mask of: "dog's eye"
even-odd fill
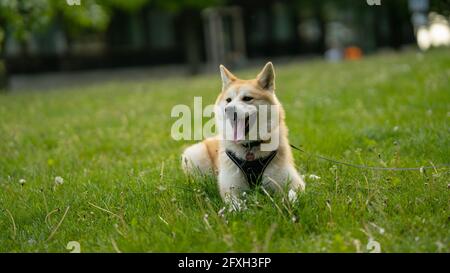
[[[231,102],[232,99],[231,98],[227,98],[226,101],[227,103]]]
[[[249,101],[253,100],[253,97],[247,96],[245,96],[241,99],[244,101]]]

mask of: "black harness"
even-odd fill
[[[261,180],[262,175],[267,167],[276,155],[278,150],[273,151],[266,157],[253,160],[248,160],[242,159],[236,156],[236,154],[229,150],[225,150],[227,156],[237,165],[244,175],[249,185],[253,187],[259,184]],[[260,145],[262,143],[259,141],[255,141],[253,142],[249,142],[242,145],[249,150],[252,148]]]

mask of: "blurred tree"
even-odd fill
[[[382,1],[380,6],[370,5],[365,1],[343,0],[338,1],[328,0],[291,0],[295,2],[298,10],[307,9],[312,15],[317,20],[321,34],[318,44],[316,46],[320,52],[326,51],[327,22],[340,19],[335,17],[336,11],[340,11],[344,15],[347,11],[351,11],[352,17],[352,26],[362,28],[365,24],[367,15],[372,13],[373,17],[371,21],[375,45],[379,47],[387,46],[395,48],[399,48],[405,39],[405,30],[412,27],[404,24],[409,24],[409,19],[408,0]],[[442,4],[435,4],[441,8],[442,10]],[[441,0],[433,0],[432,1],[438,2]]]
[[[117,0],[98,0],[99,4],[110,9],[127,12],[127,13],[134,14],[140,11],[144,7],[150,5],[155,8],[179,15],[179,24],[182,28],[182,38],[185,52],[184,53],[186,60],[189,66],[189,71],[191,74],[195,74],[199,72],[201,61],[201,53],[199,52],[201,37],[199,37],[199,30],[203,30],[202,22],[199,20],[201,11],[205,8],[222,4],[226,1],[224,0],[133,0],[129,1]]]
[[[107,8],[98,4],[92,0],[85,0],[79,5],[73,4],[73,5],[68,4],[76,1],[46,0],[0,0],[0,89],[5,88],[8,82],[7,69],[4,63],[6,39],[9,36],[14,38],[20,43],[22,54],[26,54],[26,42],[33,33],[38,33],[44,31],[53,22],[61,23],[64,30],[70,34],[75,34],[87,29],[98,30],[104,30],[107,26],[109,22],[109,16]],[[135,0],[125,2],[134,2]]]
[[[36,33],[45,30],[51,23],[55,22],[60,25],[69,38],[79,35],[87,31],[104,32],[108,27],[110,22],[112,11],[118,10],[132,14],[137,12],[145,6],[150,5],[169,11],[180,14],[184,28],[183,32],[187,50],[186,55],[187,61],[191,64],[192,72],[196,72],[200,58],[199,53],[196,51],[199,46],[197,37],[196,26],[193,21],[193,15],[197,15],[203,8],[222,3],[222,0],[108,0],[0,0],[0,88],[6,84],[6,71],[3,62],[5,55],[5,49],[6,37],[13,37],[18,40],[22,48],[22,53],[25,53],[26,42],[30,37],[32,33]]]
[[[43,0],[29,1],[5,0],[1,0],[0,3],[0,89],[6,88],[7,82],[7,70],[4,62],[7,31],[10,31],[14,33],[13,35],[20,40],[24,39],[29,31],[33,31],[38,29],[45,25],[49,22],[51,16],[51,12],[47,1]]]
[[[439,13],[445,16],[450,16],[450,0],[430,0],[430,11],[438,12]]]
[[[317,51],[323,54],[327,50],[326,40],[327,32],[326,25],[330,18],[330,6],[346,6],[348,1],[348,0],[335,1],[329,0],[294,0],[295,5],[297,10],[300,12],[307,9],[309,16],[314,17],[317,22],[318,28],[320,33],[318,41],[315,47]]]
[[[201,21],[195,21],[195,18],[200,18],[199,14],[204,8],[223,4],[224,0],[154,0],[159,7],[172,12],[179,13],[182,27],[183,25],[182,32],[183,44],[184,44],[186,60],[189,66],[189,71],[192,75],[198,73],[200,69],[201,57],[199,50],[202,46],[199,44],[200,40],[198,28],[203,29]]]

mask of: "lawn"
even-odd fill
[[[358,169],[334,164],[294,151],[297,166],[307,183],[306,190],[292,206],[285,205],[278,197],[271,198],[262,192],[251,192],[246,196],[247,209],[243,211],[218,213],[223,206],[214,177],[185,177],[180,168],[179,159],[182,149],[193,142],[172,140],[170,130],[175,119],[169,115],[175,104],[193,105],[193,96],[202,96],[204,104],[213,103],[220,89],[220,76],[216,73],[189,78],[179,77],[138,82],[122,82],[112,79],[108,83],[40,92],[18,92],[0,95],[0,252],[70,252],[66,247],[71,240],[79,242],[82,252],[367,252],[367,244],[372,240],[379,243],[382,252],[450,252],[449,169],[441,167],[419,171],[379,171]],[[430,166],[450,163],[450,50],[437,50],[422,54],[410,51],[397,54],[383,53],[356,62],[328,63],[323,61],[293,62],[275,66],[277,74],[277,93],[286,110],[291,143],[302,147],[311,153],[324,155],[342,161],[373,166],[402,167]],[[237,76],[252,77],[258,72],[255,68],[236,72]]]

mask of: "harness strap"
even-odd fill
[[[272,152],[266,157],[250,161],[238,158],[231,150],[226,150],[227,156],[232,160],[235,165],[237,165],[244,175],[247,181],[250,186],[254,186],[258,185],[266,168],[277,154],[276,150]]]
[[[259,140],[255,141],[252,141],[243,143],[242,146],[247,149],[252,149],[252,148],[260,146],[263,141]]]

